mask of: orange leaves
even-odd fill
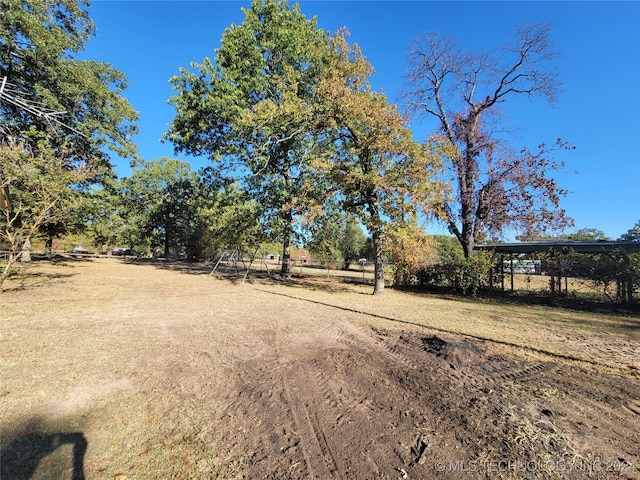
[[[411,210],[411,204],[425,206],[434,202],[426,201],[424,197],[435,197],[442,186],[433,181],[434,174],[442,167],[441,152],[435,152],[431,146],[425,147],[413,140],[413,133],[408,127],[407,118],[400,114],[396,105],[389,103],[383,93],[371,91],[368,79],[373,72],[373,66],[365,59],[358,45],[350,45],[347,41],[348,32],[342,30],[330,39],[326,62],[327,67],[315,91],[318,100],[315,118],[324,138],[333,143],[333,155],[323,160],[322,166],[338,191],[347,197],[345,204],[361,208],[366,207],[360,214],[363,221],[373,221],[375,217],[392,217],[394,209]],[[374,210],[378,211],[377,215],[370,214]]]

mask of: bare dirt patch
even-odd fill
[[[233,277],[208,276],[210,267],[95,259],[36,263],[34,282],[0,294],[0,313],[2,317],[0,402],[2,478],[343,478],[640,478],[640,321],[633,317],[608,316],[540,307],[506,306],[390,291],[371,297],[369,288],[309,278],[278,282],[252,277],[243,285]]]

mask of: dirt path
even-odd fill
[[[208,270],[176,266],[142,265],[102,260],[38,266],[43,272],[37,285],[0,295],[3,320],[1,366],[2,478],[71,478],[80,471],[88,478],[306,478],[337,479],[388,478],[640,478],[640,382],[636,374],[640,350],[637,320],[544,310],[527,311],[524,307],[500,307],[389,292],[381,300],[360,287],[309,281],[278,284],[256,279],[244,285],[207,275]]]

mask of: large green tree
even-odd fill
[[[195,228],[195,220],[197,216],[196,203],[197,176],[188,163],[180,160],[163,157],[152,161],[142,161],[134,169],[131,176],[122,180],[123,213],[127,216],[127,223],[137,229],[139,237],[136,243],[141,244],[147,243],[151,248],[161,247],[167,257],[171,251],[178,253],[183,252]]]
[[[431,177],[439,167],[439,158],[427,148],[414,141],[406,119],[398,111],[396,106],[388,103],[384,94],[372,91],[368,80],[374,68],[364,57],[358,46],[348,44],[346,31],[339,31],[332,39],[323,79],[316,90],[316,115],[319,143],[323,144],[324,154],[316,159],[316,167],[320,176],[329,178],[344,210],[353,214],[367,229],[371,235],[375,253],[374,258],[375,276],[374,295],[384,292],[384,256],[392,238],[407,240],[409,236],[423,235],[420,229],[414,228],[418,208],[428,211],[432,202],[439,198],[440,186]],[[396,229],[395,235],[389,234]]]
[[[340,261],[343,270],[348,270],[351,264],[358,261],[364,254],[366,242],[366,238],[361,226],[354,215],[333,209],[327,209],[323,214],[315,218],[312,227],[312,239],[307,243],[307,247],[317,258],[329,263]]]
[[[312,148],[308,127],[311,97],[321,66],[317,60],[317,49],[326,42],[326,34],[317,28],[315,19],[307,19],[296,5],[291,8],[285,0],[253,0],[251,8],[243,10],[245,17],[244,23],[226,29],[214,59],[205,58],[201,64],[192,64],[193,70],[183,69],[170,80],[177,94],[168,101],[176,108],[176,115],[164,138],[175,144],[176,152],[208,156],[223,175],[241,179],[245,190],[251,194],[261,209],[266,231],[283,243],[282,274],[288,275],[290,270],[290,247],[294,231],[294,221],[300,209],[303,183]]]
[[[73,0],[1,0],[0,45],[0,79],[5,83],[0,104],[0,139],[4,144],[20,142],[35,153],[49,149],[51,153],[66,161],[71,168],[80,165],[87,167],[87,181],[95,181],[111,173],[108,150],[125,157],[135,155],[135,146],[130,138],[136,131],[137,114],[122,94],[127,85],[126,76],[109,64],[91,60],[80,60],[76,57],[96,30],[87,10],[88,2]]]
[[[202,258],[219,258],[220,253],[231,245],[255,244],[261,242],[265,238],[259,218],[260,210],[258,205],[241,187],[239,182],[227,179],[221,179],[213,168],[207,167],[199,172],[197,195],[197,218],[195,222],[195,230],[188,247],[193,257]]]
[[[2,197],[11,201],[3,202],[3,237],[15,248],[28,249],[31,238],[42,227],[50,231],[63,229],[61,222],[70,221],[70,205],[78,203],[78,195],[88,192],[92,185],[103,181],[112,175],[109,151],[124,157],[135,155],[135,147],[130,136],[135,133],[137,114],[122,95],[127,83],[123,74],[108,64],[89,60],[78,60],[76,56],[96,31],[87,9],[89,3],[75,0],[0,0],[0,144],[3,154],[0,158],[0,179],[2,183]]]
[[[338,239],[338,244],[343,260],[343,270],[348,270],[351,264],[358,261],[358,260],[362,255],[366,242],[366,238],[361,226],[353,215],[346,215],[346,216],[341,233]]]
[[[112,196],[112,206],[117,215],[110,215],[105,211],[93,230],[102,238],[110,240],[111,244],[116,240],[131,247],[161,249],[166,256],[171,252],[183,254],[190,259],[213,258],[228,245],[247,243],[261,239],[258,216],[259,212],[256,203],[241,190],[237,182],[220,178],[212,168],[208,167],[196,173],[186,161],[164,157],[155,160],[138,162],[131,175],[114,183],[117,194]],[[116,230],[117,236],[108,236]],[[109,227],[113,228],[112,232],[107,231]]]
[[[127,238],[126,234],[128,230],[123,213],[123,203],[120,190],[121,180],[113,179],[101,188],[96,189],[91,196],[91,202],[90,217],[87,223],[87,232],[89,235],[93,246],[102,250],[106,250],[112,247],[120,245],[129,245],[133,248],[131,237]]]

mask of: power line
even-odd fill
[[[64,111],[58,111],[48,108],[41,102],[30,99],[33,95],[23,91],[16,85],[9,83],[5,75],[0,84],[0,99],[12,104],[38,117],[43,118],[51,125],[56,123],[80,135],[85,136],[73,127],[63,122],[60,118],[68,112]]]
[[[621,162],[613,164],[604,165],[586,170],[579,170],[577,169],[573,171],[564,171],[557,173],[560,175],[570,175],[579,174],[577,175],[585,174],[597,171],[606,170],[621,166],[635,164],[640,167],[640,162],[636,160],[629,161]]]
[[[606,186],[596,187],[584,190],[574,191],[570,191],[569,194],[583,193],[600,190],[604,190],[614,188],[618,188],[624,186],[634,185],[640,183],[640,180],[638,180],[631,182],[627,182],[619,184],[610,185]]]

